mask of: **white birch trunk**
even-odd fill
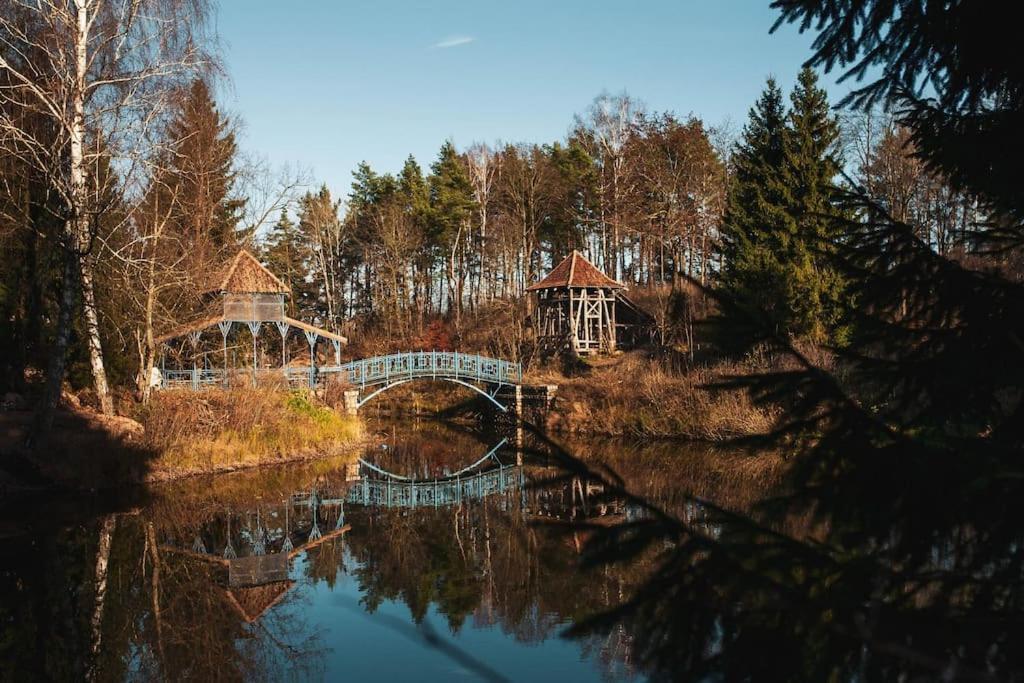
[[[88,199],[86,185],[84,154],[86,76],[88,63],[87,53],[90,24],[86,0],[75,0],[77,25],[75,36],[75,62],[76,76],[74,92],[73,117],[70,135],[70,173],[73,201],[71,230],[74,236],[71,242],[78,251],[80,260],[80,274],[88,349],[94,386],[102,413],[109,415],[114,413],[106,376],[99,327],[91,262],[86,253],[90,245],[90,230],[86,208]]]
[[[87,677],[91,680],[95,678],[96,670],[96,662],[101,649],[102,641],[102,621],[107,583],[110,553],[113,537],[116,526],[116,515],[112,514],[105,516],[101,525],[96,560],[94,577],[95,591],[94,607],[91,619],[91,640],[92,663]]]

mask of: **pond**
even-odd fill
[[[0,544],[0,658],[7,679],[181,680],[639,680],[646,677],[633,661],[636,634],[623,626],[566,638],[567,629],[614,607],[646,580],[653,567],[651,553],[587,570],[581,565],[582,548],[597,530],[634,523],[651,511],[566,467],[542,436],[484,431],[435,422],[375,423],[361,460],[327,461],[183,481],[116,498],[59,499],[25,503],[6,513]],[[588,440],[569,444],[585,463],[614,473],[654,504],[681,516],[696,515],[692,496],[746,509],[764,493],[766,478],[725,464],[728,458],[698,446]]]

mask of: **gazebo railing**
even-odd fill
[[[196,369],[174,370],[162,370],[162,386],[167,387],[189,387],[196,389],[223,383],[224,375],[224,370],[197,368]]]

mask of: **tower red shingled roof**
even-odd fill
[[[284,283],[260,263],[258,259],[246,250],[242,248],[224,271],[219,283],[213,285],[209,290],[236,293],[278,293],[289,294],[290,290]]]
[[[625,285],[607,276],[578,252],[575,250],[561,262],[542,280],[528,287],[526,291],[533,291],[547,289],[577,287],[593,287],[613,289],[626,289]]]

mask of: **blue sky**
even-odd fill
[[[317,183],[324,182],[338,195],[347,195],[354,166],[365,159],[378,171],[396,171],[411,152],[426,170],[444,139],[451,138],[460,149],[475,141],[546,142],[565,137],[574,113],[583,111],[600,91],[626,91],[654,110],[696,114],[713,126],[730,117],[738,129],[769,74],[774,74],[788,91],[813,39],[788,26],[769,36],[775,16],[765,0],[589,0],[438,2],[335,0],[281,2],[222,0],[215,20],[229,82],[222,90],[222,107],[243,119],[242,146],[278,165],[291,162],[311,169]],[[834,74],[823,81],[836,99],[850,87],[834,85]]]

